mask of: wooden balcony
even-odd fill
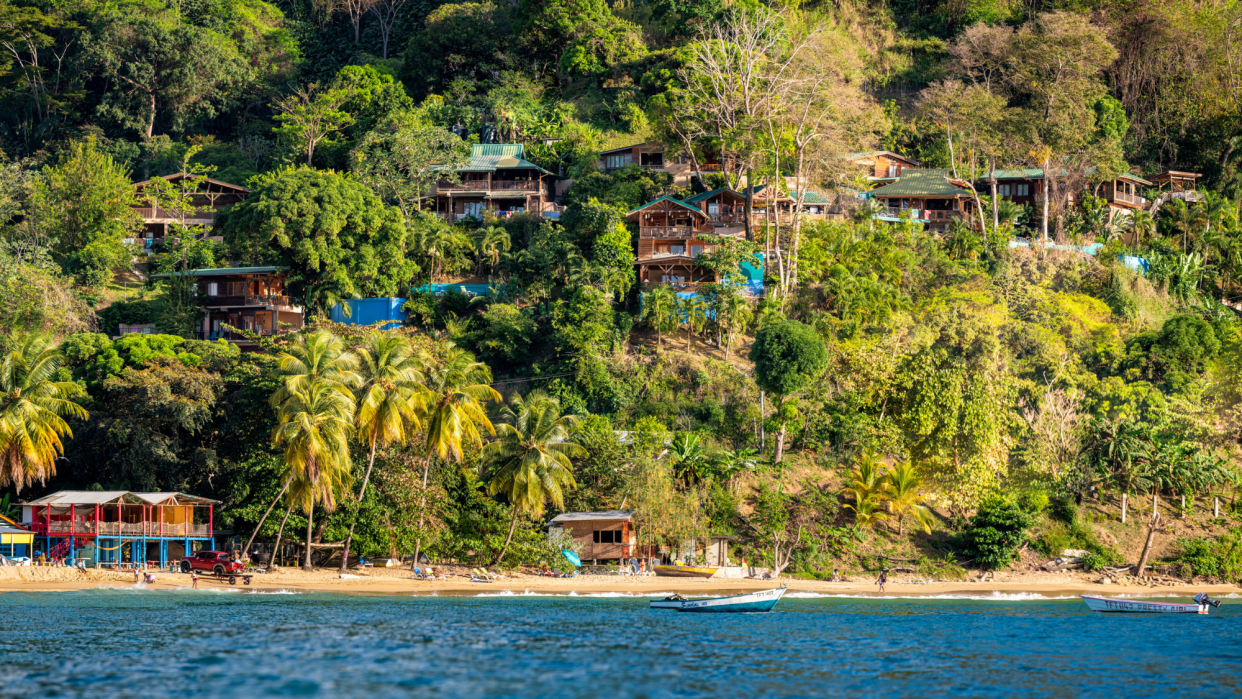
[[[38,534],[63,535],[80,534],[86,536],[102,536],[171,537],[188,536],[198,538],[204,538],[212,536],[212,527],[208,524],[164,523],[161,528],[161,523],[157,521],[136,523],[108,521],[98,522],[87,520],[72,522],[68,521],[36,522],[31,524],[31,530]]]
[[[136,207],[135,210],[144,222],[151,223],[183,222],[188,225],[214,225],[217,211],[213,210],[199,210],[177,211],[156,207]]]
[[[1108,198],[1109,201],[1138,208],[1146,205],[1147,201],[1145,198],[1137,195],[1114,191]]]
[[[640,238],[657,239],[686,239],[695,237],[696,234],[703,233],[710,233],[710,231],[700,231],[690,226],[642,226],[640,229]]]
[[[464,191],[478,192],[495,191],[524,191],[539,192],[539,180],[479,180],[469,180],[458,183],[451,183],[441,182],[437,184],[437,191],[443,192]]]
[[[944,221],[962,218],[962,212],[954,210],[924,210],[921,217],[931,222]]]
[[[709,222],[715,225],[744,225],[745,217],[744,213],[724,213],[720,214],[709,214],[708,217]]]

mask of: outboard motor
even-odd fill
[[[1201,606],[1205,605],[1209,605],[1217,609],[1220,606],[1221,602],[1210,598],[1206,593],[1199,593],[1194,597],[1194,601]]]

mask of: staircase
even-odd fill
[[[1166,203],[1174,199],[1181,199],[1189,203],[1193,203],[1199,201],[1199,192],[1192,190],[1191,191],[1173,192],[1165,192],[1160,194],[1156,199],[1152,201],[1149,210],[1153,218],[1158,215],[1159,209]]]
[[[70,553],[71,539],[65,538],[53,548],[49,554],[49,558],[55,559],[58,558],[66,558]]]

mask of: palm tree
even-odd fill
[[[358,362],[357,356],[347,351],[341,338],[327,331],[319,330],[300,335],[290,347],[277,356],[277,368],[283,379],[281,387],[272,395],[271,404],[277,408],[295,392],[305,390],[311,383],[322,382],[348,396],[352,396],[351,389],[362,381],[356,370]]]
[[[492,565],[500,563],[511,542],[519,513],[540,515],[549,500],[557,508],[564,507],[564,491],[576,487],[571,459],[585,457],[588,451],[570,440],[570,428],[579,419],[576,415],[561,415],[559,400],[539,390],[533,390],[524,398],[515,394],[503,409],[503,423],[497,426],[497,440],[486,445],[482,451],[483,458],[497,466],[488,485],[488,494],[495,495],[502,492],[508,497],[513,513],[507,539]]]
[[[702,330],[707,321],[707,303],[697,294],[692,294],[682,299],[679,303],[679,312],[684,318],[687,328],[687,351],[692,350],[694,334]]]
[[[358,440],[369,447],[368,464],[359,494],[359,505],[363,502],[375,460],[376,449],[379,445],[406,444],[411,433],[421,429],[420,413],[425,406],[426,390],[422,383],[422,368],[425,363],[425,357],[415,352],[407,339],[397,334],[372,332],[368,335],[366,346],[359,350],[361,374],[363,381],[356,393],[358,407],[355,422]],[[342,557],[341,571],[346,569],[357,518],[356,512],[351,522]]]
[[[672,460],[676,476],[680,478],[684,477],[687,484],[691,484],[699,480],[699,471],[707,462],[705,449],[698,435],[688,432],[682,432],[675,437],[669,447],[669,455]]]
[[[489,263],[489,267],[493,270],[499,262],[501,252],[507,252],[511,250],[511,239],[507,230],[502,226],[495,225],[479,230],[476,235],[475,249],[480,266],[485,258]]]
[[[869,232],[874,233],[874,224],[875,218],[884,212],[886,208],[884,204],[875,199],[867,199],[853,211],[851,218],[856,225],[860,225],[864,223],[869,223]]]
[[[885,477],[885,495],[888,499],[892,513],[898,517],[898,535],[904,534],[904,518],[909,514],[927,533],[931,533],[931,524],[934,520],[932,513],[923,503],[917,491],[923,483],[912,463],[895,463]]]
[[[744,332],[753,318],[753,313],[750,303],[738,290],[735,285],[724,285],[718,297],[718,305],[715,310],[718,322],[723,324],[725,331],[725,351],[724,360],[728,362],[731,346],[736,332]]]
[[[463,445],[483,445],[479,427],[494,435],[496,431],[487,416],[484,403],[501,400],[500,394],[489,386],[492,378],[490,368],[485,364],[476,360],[473,354],[456,347],[450,347],[445,358],[425,370],[426,402],[425,422],[426,428],[425,459],[422,480],[423,492],[420,505],[419,536],[416,540],[415,563],[421,548],[421,529],[425,521],[426,493],[431,457],[436,456],[445,461],[453,460],[459,462],[463,459]]]
[[[64,354],[45,338],[29,335],[15,338],[13,348],[0,363],[0,486],[12,485],[18,494],[27,483],[42,482],[56,474],[55,462],[64,452],[61,437],[72,437],[72,432],[65,418],[87,419],[89,413],[71,399],[82,393],[76,383],[55,381],[55,377],[64,362]]]
[[[337,386],[321,379],[289,392],[277,413],[278,423],[272,434],[273,447],[284,447],[283,459],[290,470],[289,480],[291,501],[299,503],[308,515],[305,569],[311,569],[311,539],[315,504],[320,503],[329,513],[336,508],[336,491],[347,487],[351,471],[349,440],[353,425],[355,406],[352,396],[339,390]]]
[[[677,296],[671,287],[661,285],[645,295],[644,311],[643,316],[657,331],[658,349],[662,349],[662,333],[671,323],[675,316],[677,304]]]
[[[1185,253],[1187,248],[1187,238],[1195,226],[1194,214],[1189,208],[1184,200],[1176,199],[1171,204],[1163,209],[1169,212],[1168,216],[1172,227],[1176,231],[1181,232],[1182,236],[1182,252]]]
[[[1151,235],[1155,231],[1156,223],[1154,218],[1150,212],[1145,210],[1136,210],[1130,214],[1130,227],[1133,235],[1132,244],[1132,252],[1136,246],[1140,246],[1144,238]]]
[[[853,496],[856,502],[860,503],[875,495],[884,489],[884,465],[880,456],[871,449],[867,449],[856,457],[855,467],[847,476],[847,486],[843,492]]]

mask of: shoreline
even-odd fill
[[[488,583],[475,583],[457,575],[444,580],[420,581],[409,579],[407,570],[381,569],[341,578],[336,571],[282,571],[255,575],[249,587],[239,579],[234,586],[200,577],[198,589],[275,592],[418,596],[541,595],[617,595],[650,596],[675,593],[697,596],[738,594],[787,584],[791,592],[848,597],[958,597],[1011,599],[1024,594],[1043,599],[1072,597],[1085,593],[1104,596],[1190,597],[1202,591],[1214,596],[1242,595],[1242,587],[1224,584],[1161,583],[1155,586],[1117,583],[1105,584],[1087,579],[1059,576],[1009,574],[1002,580],[983,582],[925,582],[892,578],[882,596],[873,581],[831,582],[783,578],[779,581],[642,577],[583,576],[563,579],[518,574]],[[187,590],[192,584],[188,574],[157,572],[155,584],[134,585],[132,573],[61,568],[0,568],[0,592],[74,591],[96,589]]]

